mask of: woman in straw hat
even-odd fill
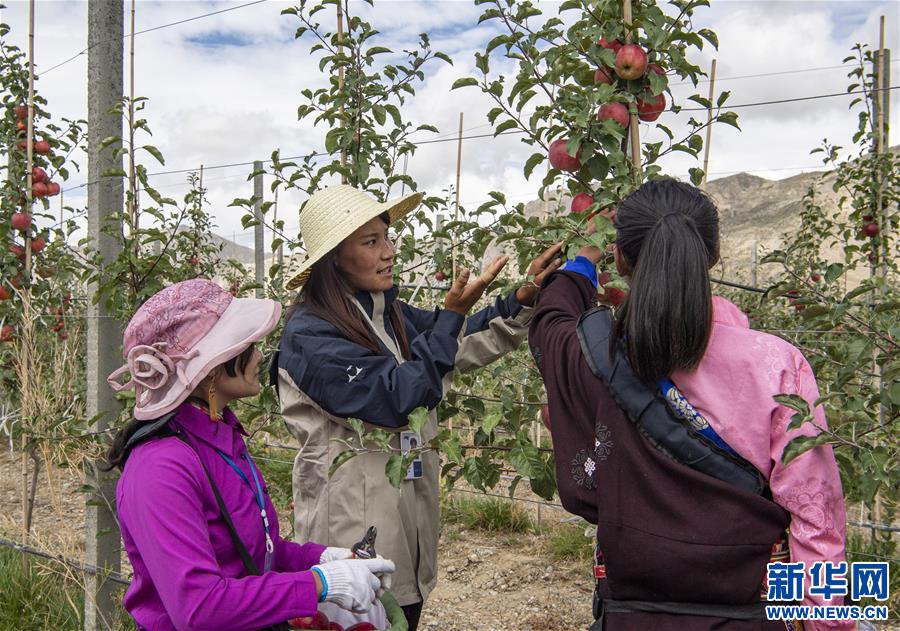
[[[282,629],[289,618],[315,615],[318,602],[325,600],[356,611],[368,610],[381,587],[380,577],[393,571],[393,564],[386,559],[343,560],[343,551],[308,542],[301,545],[280,538],[278,520],[264,481],[245,446],[246,433],[228,405],[234,400],[258,394],[261,353],[254,345],[274,329],[282,307],[271,300],[235,298],[210,280],[194,279],[162,289],[139,308],[126,329],[123,343],[127,364],[108,377],[114,390],[135,389],[134,419],[118,433],[108,455],[109,464],[122,470],[115,499],[125,548],[135,572],[123,603],[141,629]],[[123,385],[117,380],[127,371],[132,379]]]
[[[425,312],[400,301],[394,282],[394,250],[388,235],[389,226],[417,207],[423,197],[417,193],[380,204],[352,186],[340,185],[319,191],[308,200],[301,213],[301,229],[308,255],[289,286],[302,288],[287,318],[279,352],[271,367],[271,379],[278,387],[284,419],[303,447],[294,464],[295,531],[300,540],[309,538],[337,546],[350,546],[373,524],[378,529],[378,549],[398,565],[391,590],[415,630],[424,599],[435,585],[439,511],[439,455],[424,449],[397,491],[385,478],[386,453],[370,453],[353,458],[329,476],[329,466],[343,448],[338,441],[355,436],[349,417],[394,432],[393,447],[427,444],[437,433],[436,407],[451,384],[453,368],[464,370],[483,366],[519,346],[525,338],[532,305],[542,276],[556,268],[556,246],[537,259],[529,270],[536,280],[469,317],[465,317],[508,260],[499,256],[472,283],[464,269],[448,291],[443,308]],[[430,411],[420,437],[408,431],[408,415],[421,406]]]

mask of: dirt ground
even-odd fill
[[[420,629],[430,631],[519,631],[540,630],[544,631],[585,629],[590,623],[591,581],[588,568],[570,564],[551,563],[541,552],[541,539],[533,535],[490,535],[447,525],[443,530],[439,547],[439,582],[424,608]],[[82,481],[78,473],[65,469],[55,469],[48,482],[47,471],[42,471],[34,512],[34,526],[29,545],[74,559],[80,559],[83,549],[84,494],[79,491]],[[0,454],[0,537],[22,542],[21,523],[21,458],[4,449]],[[123,573],[130,572],[123,554]],[[544,519],[558,519],[563,513],[548,516]]]

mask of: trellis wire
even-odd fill
[[[60,555],[55,555],[37,548],[2,538],[0,538],[0,546],[6,547],[22,553],[58,562],[77,570],[84,574],[90,574],[106,576],[110,581],[127,586],[130,585],[131,577],[126,577],[120,573],[108,572],[96,567],[78,562]]]

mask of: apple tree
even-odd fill
[[[785,452],[786,461],[821,443],[833,444],[848,499],[864,503],[881,521],[892,522],[897,505],[896,489],[900,483],[900,447],[896,439],[900,410],[900,306],[897,229],[900,225],[900,163],[895,152],[875,150],[879,131],[873,105],[875,99],[874,54],[861,44],[845,62],[857,62],[849,74],[851,90],[864,90],[864,96],[854,100],[850,107],[857,111],[858,128],[847,150],[827,141],[813,150],[831,170],[806,192],[799,230],[786,235],[784,246],[763,259],[779,269],[781,275],[752,313],[762,327],[777,329],[805,353],[818,379],[829,428],[817,436],[794,439]],[[798,398],[784,397],[783,403],[798,411],[792,422],[798,425],[811,419],[809,406]],[[829,186],[839,195],[836,209],[819,202],[822,186]],[[891,539],[888,532],[877,533],[887,544]]]

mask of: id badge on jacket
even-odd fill
[[[422,442],[421,437],[416,432],[410,431],[403,431],[400,435],[400,447],[402,455],[407,455],[410,451],[422,447]],[[410,464],[407,470],[405,480],[415,480],[423,477],[423,465],[421,457],[417,456]]]

